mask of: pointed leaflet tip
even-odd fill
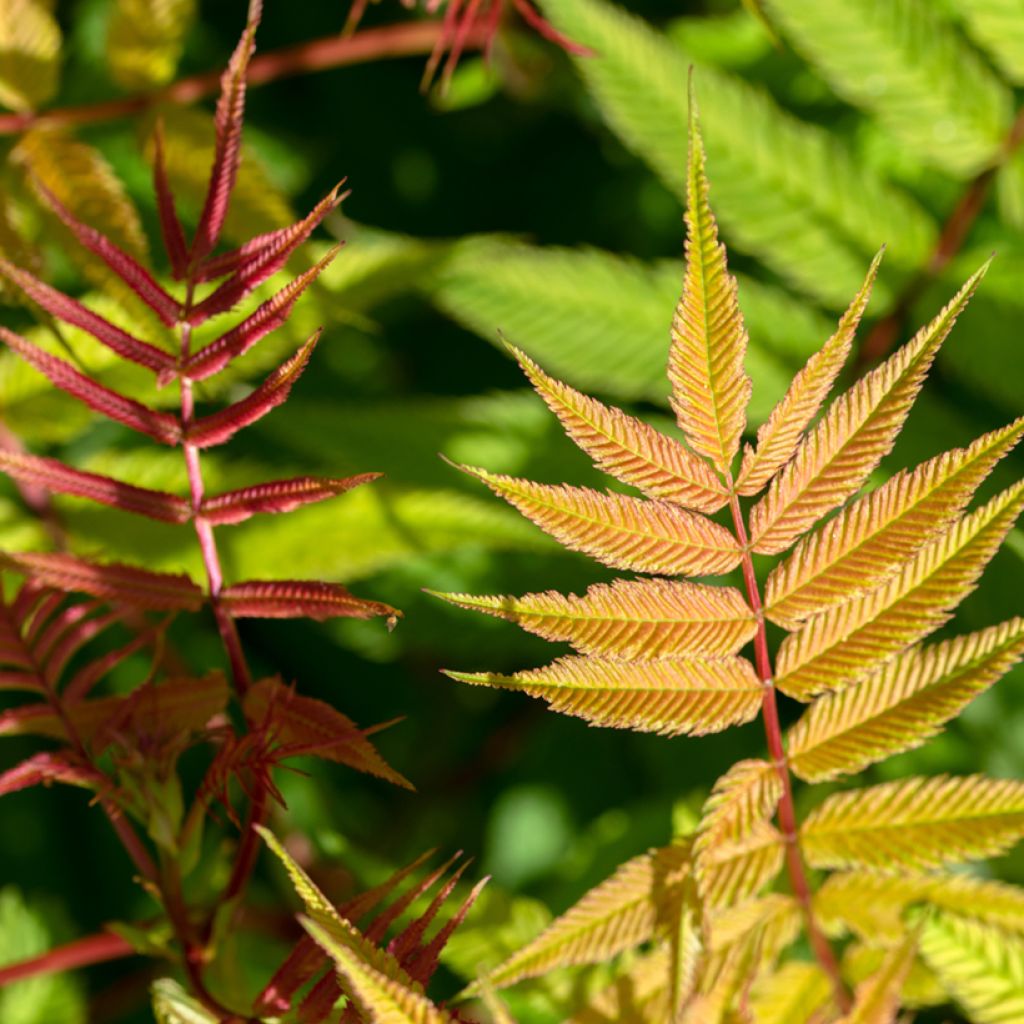
[[[746,412],[752,385],[743,367],[747,348],[747,333],[739,307],[736,281],[728,271],[725,247],[719,241],[717,225],[708,201],[709,188],[705,168],[705,157],[694,98],[691,92],[689,147],[687,166],[686,263],[682,292],[672,321],[668,373],[672,386],[671,402],[678,423],[693,451],[709,460],[723,476],[728,476],[746,424]]]
[[[191,506],[184,499],[168,493],[139,487],[99,474],[81,471],[65,465],[58,460],[11,452],[0,451],[0,471],[20,482],[42,487],[52,493],[60,493],[88,499],[115,508],[161,521],[179,524],[186,522],[191,516]]]
[[[37,178],[32,182],[48,205],[75,237],[79,243],[104,262],[139,298],[155,312],[165,326],[173,326],[178,320],[180,309],[178,302],[163,289],[143,266],[110,239],[94,228],[78,220],[50,190],[42,181]]]
[[[240,523],[259,513],[284,513],[306,505],[338,496],[362,484],[378,479],[382,473],[366,473],[342,479],[327,479],[308,476],[265,483],[206,498],[200,510],[201,517],[213,525],[231,525]]]
[[[245,398],[215,413],[197,420],[191,425],[187,433],[188,442],[200,448],[223,444],[239,430],[259,420],[286,400],[295,382],[302,374],[320,337],[319,329],[302,347],[296,354],[270,374],[263,383]]]
[[[158,118],[155,124],[153,135],[154,145],[154,164],[153,168],[154,186],[163,242],[172,270],[172,275],[175,280],[183,280],[187,269],[188,256],[187,245],[175,205],[167,174],[163,122],[162,118]]]
[[[56,386],[84,403],[98,413],[168,445],[175,445],[181,440],[181,427],[178,419],[167,413],[151,409],[94,381],[65,362],[35,346],[25,339],[0,325],[0,338],[23,359],[51,381]]]
[[[0,272],[24,292],[26,296],[55,318],[84,331],[119,356],[157,373],[173,367],[175,361],[169,353],[137,338],[90,310],[81,303],[44,283],[25,271],[0,258]]]
[[[248,23],[221,79],[221,94],[218,100],[215,116],[216,139],[213,163],[204,204],[189,255],[190,265],[196,265],[214,249],[220,236],[235,183],[241,152],[241,136],[244,117],[247,72],[250,59],[255,49],[255,35],[262,11],[262,2],[251,0]]]
[[[338,617],[349,617],[367,619],[380,616],[389,620],[401,617],[401,612],[383,603],[359,598],[340,585],[317,581],[295,580],[247,581],[225,588],[220,595],[221,604],[233,615],[240,618],[311,618],[317,621]]]

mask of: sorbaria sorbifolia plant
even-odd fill
[[[761,717],[768,755],[739,761],[717,781],[693,832],[629,861],[488,976],[498,988],[566,966],[601,962],[638,948],[617,979],[571,1018],[576,1022],[891,1023],[902,1008],[956,1001],[977,1024],[1023,1021],[1024,891],[947,868],[1007,851],[1024,833],[1024,782],[979,776],[916,778],[831,792],[798,821],[793,785],[847,779],[874,763],[924,743],[1013,665],[1024,649],[1024,620],[1016,619],[967,635],[920,647],[971,591],[1024,505],[1024,482],[967,511],[985,477],[1022,437],[1024,418],[894,477],[873,491],[857,494],[895,442],[939,348],[985,272],[983,266],[929,325],[819,413],[849,353],[879,265],[876,259],[834,334],[797,375],[751,445],[739,453],[751,383],[743,369],[747,337],[708,197],[703,146],[691,105],[686,275],[672,327],[668,369],[673,406],[686,445],[561,383],[513,348],[530,381],[573,439],[603,470],[645,497],[542,484],[466,468],[562,544],[618,569],[651,575],[592,586],[583,597],[544,592],[520,597],[441,595],[454,604],[496,616],[578,651],[545,667],[509,674],[449,672],[465,683],[522,691],[596,725],[673,735],[711,733]],[[779,693],[807,707],[786,736],[780,723]],[[681,580],[738,571],[743,588]],[[782,556],[762,581],[755,556]],[[786,632],[773,653],[768,623]]]
[[[312,357],[316,335],[245,397],[218,411],[199,411],[194,386],[218,373],[284,323],[299,297],[335,255],[334,250],[207,344],[193,345],[195,328],[229,311],[280,270],[339,200],[337,188],[300,223],[253,239],[232,252],[216,251],[239,167],[246,75],[261,10],[252,0],[246,30],[223,77],[216,117],[216,148],[206,199],[188,244],[167,181],[160,130],[155,139],[155,187],[160,226],[177,293],[166,290],[149,271],[106,237],[74,217],[40,182],[38,187],[74,239],[102,261],[160,319],[177,350],[138,337],[3,259],[0,273],[47,315],[90,335],[122,359],[151,371],[155,387],[177,386],[179,405],[174,413],[116,392],[43,347],[1,326],[2,341],[55,385],[108,419],[180,451],[187,468],[188,494],[183,496],[143,488],[30,454],[0,451],[0,469],[21,486],[76,496],[170,524],[192,524],[205,568],[205,587],[184,576],[86,560],[64,551],[0,555],[6,587],[0,599],[0,690],[23,693],[28,701],[0,713],[0,735],[39,735],[57,744],[0,775],[0,796],[37,784],[68,783],[91,791],[120,838],[141,883],[163,911],[155,920],[82,941],[35,964],[33,973],[139,951],[178,961],[186,986],[165,978],[154,987],[154,1011],[161,1024],[277,1019],[313,1022],[339,1019],[343,988],[353,1000],[344,1020],[376,1020],[347,977],[308,935],[296,944],[260,993],[241,991],[224,950],[241,917],[242,904],[259,848],[259,835],[285,855],[263,824],[278,793],[272,775],[278,764],[300,755],[326,758],[407,786],[352,721],[323,701],[301,696],[277,676],[254,680],[235,622],[243,618],[397,617],[395,608],[356,597],[338,585],[309,580],[224,580],[215,531],[258,514],[277,513],[333,497],[376,477],[278,479],[227,493],[207,494],[201,455],[280,406]],[[471,892],[440,929],[430,928],[462,872],[450,862],[416,879],[424,857],[337,910],[323,898],[310,910],[332,951],[339,942],[410,988],[422,988],[437,968],[438,954],[476,895]],[[168,669],[166,634],[172,616],[206,606],[212,610],[231,671],[192,675],[187,668]],[[202,837],[217,802],[240,830],[233,857],[227,865]],[[187,800],[178,770],[181,755],[198,745],[211,751],[200,783]],[[130,658],[151,650],[129,692],[123,691]],[[440,884],[439,894],[410,921],[409,905]],[[104,689],[117,669],[122,670],[119,690]]]

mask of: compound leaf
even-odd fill
[[[738,590],[670,580],[618,580],[608,584],[595,584],[582,596],[565,596],[553,591],[519,597],[434,594],[457,606],[482,612],[513,622],[547,640],[570,642],[580,653],[648,660],[667,656],[691,654],[731,655],[752,638],[756,630],[756,618]]]
[[[843,868],[863,866],[890,871],[906,868],[922,869],[973,859],[999,855],[1009,850],[1024,833],[1024,782],[973,775],[961,777],[912,778],[833,795],[807,817],[801,828],[801,843],[809,863],[817,867]]]
[[[972,699],[1004,675],[1024,655],[1024,620],[1018,618],[984,630],[903,654],[855,686],[819,698],[788,733],[787,749],[792,770],[803,779],[818,782],[861,771],[874,762],[916,747],[938,733],[942,725],[957,715]]]
[[[737,281],[728,273],[725,247],[719,242],[717,225],[709,204],[704,150],[691,91],[687,175],[687,222],[686,265],[682,292],[672,324],[668,374],[673,389],[671,401],[680,426],[694,451],[708,458],[722,474],[728,477],[746,422],[746,411],[751,393],[751,383],[743,368],[748,338],[737,300]]]
[[[565,485],[546,485],[468,467],[458,467],[475,476],[565,546],[617,568],[671,575],[713,575],[727,572],[739,563],[741,554],[736,538],[725,528],[700,515],[664,501],[644,500]]]
[[[586,719],[591,724],[666,735],[701,734],[717,731],[752,720],[761,706],[763,687],[750,663],[740,658],[705,659],[697,658],[668,658],[646,662],[632,662],[609,658],[565,657],[546,667],[507,675],[445,671],[452,678],[466,683],[520,691],[547,700],[552,710]]]

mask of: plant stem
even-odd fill
[[[43,953],[0,968],[0,988],[17,981],[41,975],[52,974],[135,955],[135,949],[127,940],[113,933],[103,932],[76,940]]]
[[[183,448],[188,477],[193,520],[207,577],[209,596],[220,635],[228,657],[237,692],[243,697],[251,685],[251,676],[234,620],[220,602],[220,595],[223,585],[223,575],[212,525],[200,515],[205,489],[201,466],[199,449],[185,440]],[[187,432],[194,419],[194,396],[191,380],[182,376],[180,380],[181,396],[181,418],[183,433]],[[180,328],[181,358],[183,363],[190,353],[191,339],[191,326],[183,319]],[[187,316],[192,304],[194,286],[190,281],[188,285],[183,316]]]
[[[786,863],[792,891],[800,905],[808,935],[815,957],[831,982],[836,1002],[842,1012],[847,1012],[852,1004],[831,945],[817,923],[813,910],[812,895],[801,852],[790,768],[782,737],[773,671],[767,640],[765,617],[746,528],[738,496],[729,479],[730,507],[737,539],[742,550],[742,569],[748,600],[757,620],[757,631],[754,638],[756,671],[763,684],[762,714],[769,753],[783,789],[778,809],[778,821],[785,845]]]
[[[347,36],[333,35],[258,55],[250,62],[247,77],[249,85],[260,85],[293,75],[323,70],[388,58],[431,53],[443,35],[442,24],[432,21],[417,21],[366,29]],[[38,113],[16,113],[0,115],[0,135],[16,134],[38,126],[72,126],[135,115],[159,104],[187,104],[215,92],[219,88],[220,72],[209,72],[182,79],[164,88],[146,93],[97,103],[55,109]],[[463,49],[478,49],[486,44],[488,27],[475,25],[470,30],[463,44]]]

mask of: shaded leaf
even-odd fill
[[[172,80],[183,50],[185,35],[196,15],[196,0],[117,0],[107,28],[106,45],[106,60],[112,76],[119,85],[130,90],[144,90],[163,85]]]
[[[60,64],[61,32],[50,0],[7,0],[0,8],[0,39],[4,40],[0,54],[0,103],[17,111],[26,111],[36,109],[52,97],[57,89]]]

